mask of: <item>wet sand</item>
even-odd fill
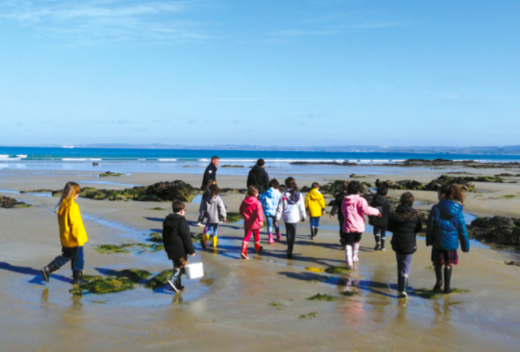
[[[238,224],[222,224],[219,250],[198,251],[194,261],[204,261],[206,277],[202,280],[182,280],[188,289],[176,296],[166,287],[154,291],[140,287],[116,294],[73,296],[70,292],[70,266],[64,266],[45,284],[38,271],[60,252],[56,215],[52,211],[57,199],[26,194],[8,194],[4,194],[35,205],[25,209],[0,209],[0,351],[26,350],[49,351],[104,351],[122,349],[133,351],[182,349],[188,351],[263,351],[267,350],[364,351],[420,350],[427,351],[516,351],[518,344],[520,268],[504,265],[514,254],[473,247],[468,255],[460,252],[460,264],[454,269],[453,287],[467,291],[429,300],[412,294],[408,300],[396,299],[396,267],[394,251],[374,252],[372,234],[364,233],[358,269],[347,275],[332,275],[319,271],[330,266],[345,266],[344,254],[339,245],[336,219],[322,218],[322,228],[316,241],[309,241],[308,221],[299,225],[294,260],[285,259],[285,242],[268,245],[263,232],[264,252],[259,257],[250,249],[250,261],[240,260],[239,253],[244,229]],[[93,249],[94,245],[144,241],[145,235],[160,229],[168,210],[156,211],[149,208],[160,207],[169,209],[169,203],[100,201],[78,199],[90,240],[85,246],[86,274],[99,274],[111,269],[138,268],[157,273],[171,267],[165,253],[102,254]],[[480,193],[468,195],[464,212],[478,215],[517,216],[520,206],[520,184],[475,183]],[[67,180],[100,181],[87,173],[74,171],[23,172],[0,170],[0,189],[17,191],[43,188],[60,189]],[[431,288],[434,283],[434,274],[430,267],[430,249],[418,240],[419,248],[412,262],[410,289]],[[135,185],[147,185],[160,181],[181,179],[198,187],[201,175],[142,174],[109,178],[102,181]],[[363,181],[412,179],[428,181],[446,171],[426,169],[424,173],[412,175],[403,169],[403,175],[378,175],[359,179]],[[436,192],[415,192],[418,208],[429,208],[436,200]],[[221,187],[244,187],[245,178],[236,176],[217,177]],[[226,195],[224,199],[230,211],[236,211],[243,195]],[[319,293],[340,297],[334,302],[306,300]],[[188,220],[196,221],[198,204],[188,204]],[[118,189],[124,186],[91,184],[92,187]],[[302,175],[300,186],[312,184],[308,176]],[[486,170],[468,170],[477,174],[485,174]],[[201,233],[201,228],[191,226],[192,232]],[[493,169],[488,174],[496,174],[504,171]],[[504,199],[503,195],[518,195],[511,199]],[[321,180],[338,178],[324,175]],[[397,196],[401,191],[391,191],[390,195]]]

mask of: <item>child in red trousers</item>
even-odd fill
[[[244,220],[245,236],[242,245],[241,257],[244,259],[249,259],[247,252],[248,244],[252,234],[254,234],[255,240],[255,248],[257,255],[264,249],[260,245],[260,240],[259,233],[264,221],[262,205],[258,197],[258,188],[255,186],[249,186],[246,197],[240,207],[240,213]]]

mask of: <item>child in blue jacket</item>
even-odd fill
[[[269,189],[265,193],[261,195],[261,203],[264,210],[264,213],[267,219],[268,229],[268,243],[270,244],[274,243],[273,235],[276,230],[277,240],[280,241],[281,239],[280,229],[277,221],[276,220],[276,214],[281,197],[281,193],[279,191],[279,183],[276,179],[272,179],[269,183]]]
[[[433,290],[439,293],[444,283],[444,293],[452,293],[451,286],[452,265],[458,265],[458,255],[457,251],[460,239],[462,251],[466,253],[469,252],[470,246],[464,218],[462,213],[464,201],[464,196],[461,190],[455,185],[444,185],[439,188],[438,195],[439,203],[432,207],[428,220],[426,238],[427,246],[432,245],[432,252],[431,259],[435,269],[436,283]],[[444,265],[444,281],[443,283],[442,270]]]

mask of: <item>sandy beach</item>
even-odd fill
[[[201,175],[185,174],[137,173],[122,177],[112,177],[102,180],[123,185],[101,184],[87,172],[61,170],[49,172],[0,169],[0,194],[32,204],[30,208],[0,209],[0,351],[109,351],[113,350],[150,351],[182,350],[187,351],[396,351],[401,350],[446,351],[517,351],[519,342],[520,307],[517,303],[520,289],[520,267],[504,265],[505,260],[519,260],[515,253],[474,246],[467,255],[460,252],[460,263],[454,269],[453,284],[460,292],[429,299],[413,294],[406,300],[397,300],[395,288],[397,279],[395,253],[389,248],[383,252],[373,252],[374,239],[368,228],[363,237],[358,269],[348,274],[328,274],[322,270],[332,266],[345,267],[345,257],[338,241],[337,221],[323,216],[320,233],[315,241],[309,240],[308,221],[299,225],[293,261],[285,258],[285,238],[279,243],[268,245],[265,231],[260,234],[265,250],[261,255],[251,254],[248,261],[240,259],[240,245],[243,235],[241,223],[228,223],[221,225],[219,248],[205,251],[196,243],[197,255],[192,260],[204,262],[205,278],[197,280],[184,280],[187,290],[175,296],[167,286],[154,290],[139,286],[132,290],[104,295],[85,294],[81,297],[71,295],[70,265],[65,266],[52,275],[49,284],[42,280],[39,270],[61,252],[56,216],[52,211],[57,202],[57,198],[7,192],[40,189],[60,189],[69,180],[77,181],[83,187],[122,189],[127,185],[149,185],[156,182],[180,179],[196,187],[200,185]],[[112,270],[145,269],[155,274],[172,267],[164,251],[103,254],[94,249],[95,245],[144,242],[150,233],[160,231],[164,217],[170,212],[170,202],[123,202],[80,199],[78,201],[89,237],[85,250],[85,274],[104,275]],[[520,209],[520,183],[475,183],[478,192],[467,194],[465,213],[481,216],[500,215],[517,218]],[[430,261],[431,248],[418,239],[418,250],[414,256],[409,284],[410,289],[433,288],[434,276]],[[362,181],[414,179],[426,183],[447,171],[443,169],[399,169],[390,174],[368,174]],[[318,181],[345,179],[350,173],[346,167],[344,178],[333,175],[299,175],[299,187]],[[436,192],[413,191],[420,209],[429,209],[436,201]],[[245,187],[245,177],[218,175],[219,187]],[[230,194],[223,197],[230,211],[236,211],[244,195]],[[190,224],[195,225],[199,203],[189,203],[187,213]],[[508,170],[473,170],[458,170],[483,175],[495,175]],[[334,301],[307,300],[318,293],[334,296]],[[397,197],[403,191],[391,190],[390,196]],[[191,231],[198,234],[202,228],[191,226]],[[166,210],[151,210],[157,206]]]

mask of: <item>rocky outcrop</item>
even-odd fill
[[[466,180],[462,177],[452,177],[447,175],[443,175],[438,178],[431,181],[431,182],[424,186],[424,190],[434,191],[438,191],[442,185],[455,185],[459,187],[462,191],[467,192],[476,192],[475,187],[471,182]]]
[[[375,183],[376,187],[379,187],[379,185],[385,185],[389,188],[387,189],[408,190],[424,190],[425,186],[421,183],[417,181],[413,180],[409,180],[393,181],[392,180],[380,181],[378,178]]]
[[[484,243],[496,244],[497,245],[516,246],[520,246],[520,219],[503,217],[499,216],[495,216],[491,218],[485,217],[475,219],[468,227],[468,231],[470,238],[474,238]]]
[[[5,208],[9,209],[14,208],[25,208],[30,207],[32,206],[26,203],[22,202],[21,202],[13,198],[0,195],[0,208]]]
[[[101,177],[108,177],[113,176],[118,177],[126,175],[123,173],[117,173],[109,171],[108,171],[104,173],[102,173],[98,176]]]
[[[294,165],[328,165],[347,166],[353,166],[357,165],[356,163],[346,162],[312,162],[302,161],[300,162],[292,162],[289,164]]]

